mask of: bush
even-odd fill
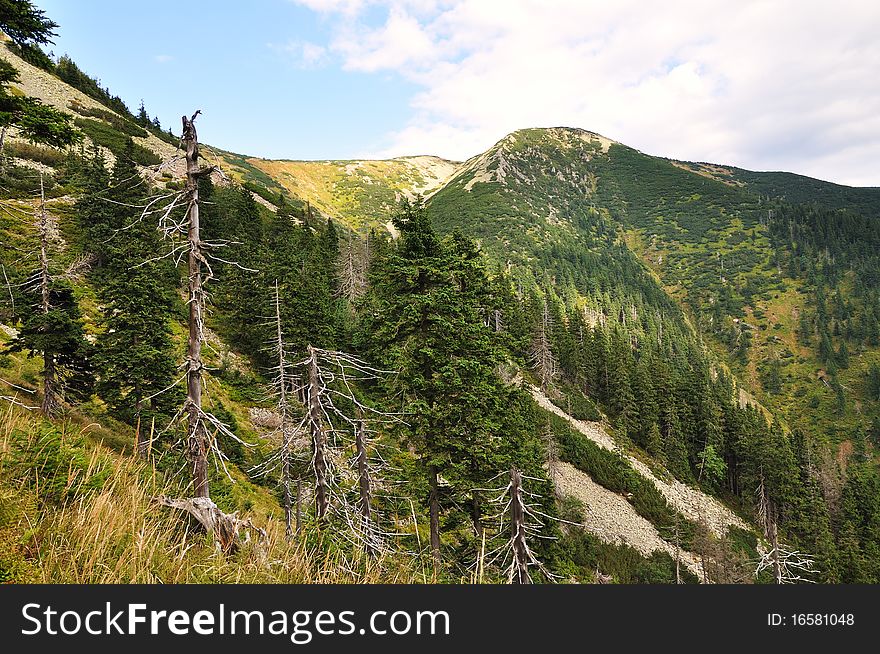
[[[97,144],[107,148],[117,157],[123,156],[128,142],[131,140],[130,136],[116,129],[108,123],[86,118],[77,118],[74,124],[79,128]],[[161,163],[161,158],[149,149],[137,143],[133,143],[132,159],[136,163],[143,166],[155,165]]]
[[[675,563],[671,556],[664,552],[655,552],[649,557],[645,557],[629,545],[604,543],[591,533],[579,528],[573,528],[559,540],[554,549],[556,569],[587,582],[592,582],[596,568],[604,574],[610,574],[616,584],[675,584]],[[683,565],[680,572],[683,583],[695,584],[700,581]]]
[[[573,389],[563,389],[562,393],[562,397],[551,399],[554,404],[577,420],[591,421],[595,422],[601,420],[601,414],[595,403],[578,391]]]
[[[108,456],[103,454],[81,434],[66,434],[50,425],[42,425],[39,431],[28,433],[21,431],[12,432],[11,474],[17,479],[23,480],[28,486],[39,489],[40,498],[60,504],[76,497],[102,489],[112,470],[112,462]]]
[[[244,188],[262,198],[273,205],[278,203],[278,193],[274,193],[262,185],[249,181],[244,181],[243,186]]]
[[[7,165],[5,172],[0,179],[0,197],[9,198],[17,198],[40,192],[40,177],[39,172],[30,167],[15,165]],[[43,174],[43,183],[46,194],[51,196],[57,185],[54,178],[51,174]]]
[[[99,108],[93,108],[84,106],[75,100],[72,100],[68,105],[70,109],[82,116],[90,118],[97,118],[107,123],[117,130],[129,136],[146,137],[149,133],[144,129],[130,121],[112,112]]]
[[[59,149],[50,147],[35,145],[25,142],[8,142],[5,147],[5,154],[8,156],[35,161],[54,168],[58,167],[65,161],[66,157],[65,153]]]

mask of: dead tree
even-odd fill
[[[429,471],[430,484],[429,501],[429,519],[430,543],[435,577],[439,572],[441,561],[440,525],[439,518],[440,509],[439,500],[439,474],[436,466],[430,466]]]
[[[541,319],[533,337],[529,353],[529,360],[540,379],[542,391],[547,392],[558,375],[558,363],[551,342],[551,334],[553,326],[553,320],[546,298],[543,302],[543,307]]]
[[[755,568],[755,576],[766,570],[771,570],[776,584],[786,584],[802,582],[815,583],[811,578],[803,576],[817,573],[814,559],[809,555],[790,548],[779,542],[777,517],[778,513],[775,502],[770,498],[765,485],[763,471],[760,471],[758,491],[758,520],[770,545],[770,550],[761,555]]]
[[[45,317],[38,329],[45,344],[51,343],[46,330],[53,330],[52,321],[47,318],[53,310],[52,284],[57,281],[75,281],[91,266],[91,257],[81,257],[74,260],[64,271],[53,274],[51,250],[53,243],[61,242],[55,218],[47,211],[42,171],[39,175],[40,185],[39,200],[32,217],[38,243],[38,248],[36,253],[37,267],[34,273],[26,277],[22,283],[14,285],[36,298],[34,309]],[[61,409],[65,386],[65,373],[71,371],[69,367],[59,362],[49,346],[44,345],[39,351],[43,358],[42,385],[43,396],[40,405],[40,410],[48,417],[55,417]],[[3,210],[23,219],[30,216],[18,208],[4,203]],[[13,313],[15,309],[12,288],[4,267],[4,280],[12,303]],[[35,255],[26,252],[26,257]]]
[[[782,584],[782,570],[779,556],[776,506],[767,493],[764,481],[763,471],[761,471],[757,493],[758,497],[758,518],[764,534],[770,543],[771,549],[768,553],[774,574],[774,579],[777,584]]]
[[[296,511],[295,519],[296,531],[298,535],[301,533],[302,517],[302,478],[297,479]]]
[[[223,513],[209,497],[197,497],[186,499],[171,498],[163,495],[155,499],[161,505],[187,512],[203,526],[208,534],[214,537],[215,542],[220,550],[226,554],[235,553],[241,546],[251,542],[254,537],[257,543],[265,542],[267,536],[265,530],[254,525],[250,519],[242,520],[235,513],[229,514]]]
[[[677,585],[681,584],[680,568],[681,548],[679,525],[679,514],[676,510],[675,514],[674,531],[674,543],[676,551],[675,564],[675,576]]]
[[[281,438],[280,459],[280,479],[283,495],[283,504],[285,511],[285,534],[289,541],[293,535],[292,515],[293,509],[291,486],[291,467],[293,455],[293,442],[297,429],[293,424],[292,410],[289,397],[291,389],[291,374],[283,332],[281,318],[280,294],[278,282],[276,279],[274,300],[275,310],[274,320],[276,331],[275,340],[273,344],[277,360],[273,385],[277,398],[277,407],[280,418],[278,432]],[[299,496],[300,492],[298,487],[297,496],[297,530],[299,527]]]
[[[327,464],[327,442],[326,427],[324,423],[324,413],[320,403],[321,391],[319,369],[316,349],[309,345],[307,349],[308,355],[308,380],[306,390],[306,403],[308,415],[308,421],[312,445],[312,457],[315,480],[315,493],[316,515],[320,519],[325,516],[329,503],[329,486]]]
[[[275,384],[281,417],[282,446],[252,471],[258,475],[264,475],[280,467],[285,494],[285,505],[289,507],[291,475],[289,471],[297,442],[308,438],[315,499],[315,514],[318,519],[326,519],[331,510],[349,526],[355,541],[365,545],[373,553],[380,551],[382,534],[377,526],[372,505],[373,481],[376,468],[370,461],[367,425],[369,421],[397,420],[397,415],[370,408],[359,399],[356,384],[389,373],[372,367],[357,357],[343,352],[326,350],[308,345],[306,358],[293,364],[287,364],[280,322],[280,302],[276,294],[276,352],[278,356]],[[303,413],[298,420],[293,418],[294,412],[288,391],[297,377],[300,381],[294,391],[300,398]],[[345,458],[344,452],[351,444],[346,445],[346,434],[353,437],[355,456],[351,459],[353,471],[338,463]],[[353,478],[357,481],[359,501],[351,502],[346,498],[351,487],[340,483]],[[298,479],[296,518],[298,531],[300,522],[301,479]]]
[[[512,468],[510,472],[511,497],[510,508],[511,545],[513,553],[513,557],[509,577],[510,583],[517,584],[526,584],[531,582],[528,570],[529,560],[529,551],[526,543],[525,508],[522,496],[522,476],[516,468]]]
[[[385,462],[373,463],[369,454],[368,424],[400,420],[399,416],[370,407],[360,400],[356,384],[390,374],[390,372],[374,368],[354,355],[308,346],[306,358],[297,365],[305,369],[304,400],[306,419],[312,447],[312,466],[315,483],[316,516],[325,517],[330,510],[348,525],[350,534],[372,554],[379,553],[383,549],[382,540],[387,535],[379,529],[372,502],[375,475],[380,472]],[[353,444],[348,439],[353,435],[355,456],[348,459],[349,467],[339,467],[336,463],[344,458],[343,452]],[[356,480],[358,502],[349,502],[346,479]]]
[[[194,122],[201,112],[197,111],[189,118],[182,116],[183,129],[181,144],[185,154],[186,182],[183,191],[157,195],[146,203],[138,220],[159,213],[159,230],[166,239],[183,239],[168,251],[140,264],[171,257],[179,265],[186,254],[187,270],[188,337],[184,376],[171,387],[182,381],[186,382],[186,400],[172,421],[173,425],[184,417],[186,421],[185,450],[191,465],[193,493],[196,497],[209,497],[208,459],[211,454],[231,480],[226,464],[227,458],[218,445],[216,435],[220,433],[248,447],[229,427],[203,408],[202,399],[204,368],[202,357],[202,345],[205,339],[205,313],[206,301],[205,284],[213,278],[211,260],[233,265],[250,272],[254,271],[217,256],[211,252],[228,244],[221,241],[206,241],[201,238],[199,180],[218,171],[215,166],[199,168],[199,144]],[[183,218],[178,221],[174,210],[181,205],[185,207]],[[176,158],[160,165],[156,173],[180,158]],[[209,432],[209,425],[213,429],[214,437]]]
[[[530,568],[536,569],[546,580],[551,581],[556,578],[535,556],[529,545],[529,540],[535,538],[548,538],[541,533],[544,528],[543,519],[559,520],[542,512],[527,499],[540,497],[526,490],[523,486],[523,480],[542,481],[538,479],[524,476],[517,468],[513,467],[508,472],[497,475],[495,479],[506,476],[508,480],[504,487],[475,489],[499,494],[488,502],[502,509],[489,519],[497,519],[497,525],[494,529],[493,541],[502,540],[495,548],[485,555],[481,552],[477,565],[480,569],[498,563],[504,571],[508,584],[528,584],[533,582]]]
[[[359,504],[361,520],[361,529],[366,545],[367,552],[371,554],[377,554],[379,550],[377,527],[374,523],[372,514],[373,488],[369,458],[367,449],[366,424],[361,416],[355,426],[355,441],[359,494]]]
[[[279,405],[281,416],[282,449],[284,453],[282,463],[282,470],[281,474],[284,493],[284,499],[286,534],[288,541],[292,536],[291,513],[290,468],[290,460],[292,444],[291,421],[287,395],[288,393],[287,365],[280,314],[280,299],[277,279],[275,285],[275,294],[277,333]]]
[[[349,234],[346,240],[341,247],[336,267],[339,286],[336,295],[345,299],[350,303],[354,303],[366,293],[368,285],[367,280],[367,269],[369,261],[369,241]]]
[[[216,435],[221,434],[247,447],[252,446],[240,439],[228,426],[203,408],[202,399],[204,365],[201,353],[205,335],[206,282],[214,277],[210,261],[217,261],[242,267],[213,255],[211,251],[227,244],[219,241],[209,242],[201,238],[200,212],[198,181],[218,170],[215,166],[199,168],[199,144],[194,122],[201,112],[197,111],[189,118],[182,116],[183,130],[181,139],[186,169],[186,182],[183,191],[158,194],[145,203],[137,221],[158,214],[158,228],[164,238],[178,240],[168,251],[139,264],[144,265],[157,260],[170,258],[179,266],[186,254],[187,268],[188,339],[184,375],[160,394],[185,381],[187,389],[186,399],[165,430],[186,419],[185,451],[191,465],[193,498],[185,500],[156,499],[162,504],[187,511],[213,534],[224,551],[229,551],[223,532],[233,533],[240,540],[245,537],[241,532],[243,524],[234,514],[224,514],[209,498],[208,459],[213,454],[215,464],[232,480],[226,463],[228,459],[219,446]],[[180,160],[180,156],[159,165],[155,173]],[[181,206],[186,208],[181,220],[174,210]],[[211,512],[213,523],[204,519],[205,511]]]
[[[356,449],[357,465],[359,484],[359,494],[361,513],[365,523],[368,524],[370,520],[372,496],[371,495],[371,483],[368,465],[366,445],[364,432],[365,428],[363,420],[359,419],[355,427]]]
[[[38,228],[40,244],[39,265],[39,279],[40,302],[41,311],[48,316],[50,310],[50,281],[48,248],[49,250],[49,224],[45,204],[45,196],[42,171],[40,177],[40,200],[38,212]],[[55,416],[60,407],[60,391],[55,363],[53,357],[44,353],[43,376],[43,396],[41,404],[41,409],[44,415]]]
[[[204,325],[204,308],[205,300],[202,277],[202,265],[205,260],[200,236],[198,179],[203,173],[198,166],[199,150],[197,134],[194,122],[201,111],[196,111],[191,118],[182,117],[183,130],[182,137],[186,159],[186,191],[188,198],[187,214],[188,220],[188,282],[189,328],[186,363],[187,381],[187,395],[185,409],[187,416],[187,453],[192,465],[194,493],[195,497],[209,497],[208,470],[208,434],[202,418],[202,373],[203,365],[201,354]]]
[[[545,427],[543,433],[543,438],[546,448],[546,464],[549,478],[555,489],[557,481],[559,462],[559,456],[558,445],[552,431],[549,422]]]

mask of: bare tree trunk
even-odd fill
[[[308,401],[309,421],[311,432],[316,485],[315,489],[316,507],[316,514],[319,519],[325,516],[329,503],[329,483],[327,477],[326,442],[326,434],[323,426],[322,409],[320,403],[320,390],[317,355],[313,347],[309,344],[308,348],[309,362],[308,385]]]
[[[364,431],[364,423],[361,418],[357,423],[355,432],[356,440],[357,462],[359,480],[361,515],[367,524],[371,518],[371,483],[368,466],[367,454]]]
[[[201,349],[203,333],[203,319],[204,297],[201,265],[204,260],[200,235],[198,178],[200,173],[198,163],[199,153],[197,133],[193,122],[200,112],[198,111],[189,119],[182,117],[183,129],[182,139],[186,153],[186,183],[189,200],[188,209],[188,239],[189,243],[188,266],[189,298],[189,330],[187,356],[187,396],[186,405],[188,420],[188,456],[192,464],[194,493],[195,497],[209,497],[207,454],[208,442],[206,429],[202,416],[202,368]]]
[[[0,131],[0,173],[5,174],[6,170],[6,164],[4,152],[5,146],[5,140],[7,132],[8,126],[4,125]]]
[[[514,560],[513,565],[513,572],[510,583],[517,584],[527,584],[531,582],[528,572],[528,550],[526,542],[525,519],[525,509],[522,497],[522,481],[521,474],[515,467],[510,470],[511,488],[511,500],[510,513],[511,537]]]
[[[777,584],[784,583],[783,567],[781,562],[778,539],[778,533],[775,503],[770,498],[765,486],[763,472],[761,470],[759,479],[758,498],[758,517],[764,532],[765,537],[769,540],[771,547],[771,557],[774,574],[774,579]]]
[[[679,531],[679,525],[678,514],[676,511],[675,517],[674,534],[676,549],[675,568],[676,584],[681,585],[680,568],[680,557],[681,549]]]
[[[783,569],[781,562],[778,538],[777,523],[776,525],[775,515],[774,518],[770,524],[770,529],[768,534],[773,553],[772,556],[774,573],[774,577],[777,584],[784,584]]]
[[[366,445],[364,420],[360,418],[356,424],[355,434],[360,496],[360,504],[363,534],[367,545],[367,552],[372,553],[377,553],[373,539],[373,530],[371,510],[372,492]]]
[[[484,531],[482,520],[482,504],[480,492],[475,489],[472,493],[472,501],[471,512],[472,522],[477,538],[481,538]]]
[[[547,464],[548,476],[553,485],[554,492],[556,492],[559,461],[558,447],[549,423],[545,427],[543,436],[546,442]],[[569,407],[569,416],[571,412]]]
[[[367,271],[369,255],[367,249],[367,243],[349,233],[347,240],[341,245],[336,267],[339,284],[337,294],[353,304],[367,292]]]
[[[44,315],[50,313],[50,283],[48,246],[49,248],[49,229],[48,218],[45,207],[45,195],[42,171],[40,177],[39,235],[40,241],[40,281],[41,309]],[[43,369],[43,394],[41,409],[44,415],[53,416],[57,414],[60,404],[57,370],[54,358],[51,352],[43,351],[44,362]]]
[[[148,452],[149,440],[145,435],[142,428],[140,411],[140,407],[138,405],[137,412],[138,417],[137,421],[135,439],[135,452],[137,457],[144,460],[148,459]]]
[[[430,538],[435,576],[439,573],[441,560],[440,553],[440,536],[439,513],[439,491],[438,470],[432,465],[429,472],[430,480],[429,513],[430,515]]]
[[[268,540],[265,530],[254,525],[250,519],[242,520],[235,513],[229,514],[222,512],[210,498],[199,497],[187,499],[177,499],[166,496],[160,496],[154,499],[161,505],[187,512],[203,526],[209,535],[213,536],[216,543],[224,554],[234,554],[239,548],[255,539],[260,546]]]
[[[302,479],[298,477],[297,482],[296,510],[295,517],[296,533],[297,535],[301,534],[302,516]]]
[[[147,443],[142,432],[141,425],[141,416],[144,402],[142,398],[143,394],[139,383],[136,383],[133,392],[135,399],[135,410],[137,417],[137,422],[135,436],[135,452],[137,457],[145,460],[147,457]],[[135,336],[134,345],[138,345],[138,338]]]
[[[285,511],[285,534],[287,541],[291,540],[293,535],[292,524],[292,508],[290,466],[290,459],[292,443],[292,434],[290,428],[290,419],[287,393],[288,393],[287,364],[285,352],[280,312],[280,292],[277,278],[275,284],[275,298],[276,346],[278,357],[278,371],[279,407],[281,414],[282,452],[281,453],[281,480],[283,492],[283,503]]]
[[[541,321],[533,338],[529,353],[529,360],[540,378],[542,391],[547,391],[552,385],[558,374],[558,363],[551,342],[550,336],[553,325],[553,319],[547,301],[544,299]]]

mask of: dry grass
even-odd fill
[[[78,438],[76,433],[61,436],[80,457],[52,470],[40,462],[44,446],[41,437],[53,425],[11,407],[0,417],[0,580],[15,583],[415,583],[426,581],[413,564],[389,558],[376,560],[340,546],[314,528],[305,531],[304,538],[287,543],[279,521],[253,516],[267,530],[268,542],[262,547],[245,548],[231,556],[222,555],[197,525],[181,515],[155,505],[151,498],[166,489],[160,474],[144,464]],[[38,455],[29,467],[20,455],[36,451]],[[46,494],[64,497],[63,501],[45,499]]]

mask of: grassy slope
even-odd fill
[[[357,556],[346,558],[339,549],[328,548],[319,531],[309,525],[307,538],[285,542],[282,521],[270,519],[273,511],[252,507],[247,514],[267,530],[268,540],[264,550],[245,548],[230,557],[218,555],[211,540],[198,534],[193,524],[159,507],[150,499],[161,493],[179,493],[180,489],[152,466],[137,461],[96,441],[100,433],[93,424],[83,425],[71,420],[54,424],[6,406],[0,421],[0,582],[29,583],[303,583],[417,582],[426,580],[405,562]]]
[[[285,188],[288,193],[312,204],[317,210],[356,229],[385,225],[401,199],[405,196],[411,197],[416,193],[428,194],[442,184],[455,169],[455,163],[434,157],[408,157],[382,161],[276,161],[249,157],[245,162],[260,171]]]

